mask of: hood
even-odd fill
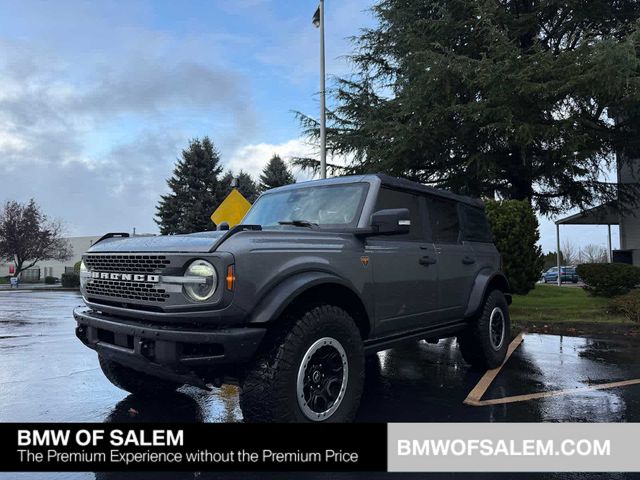
[[[119,237],[109,238],[101,241],[90,248],[86,253],[109,252],[174,252],[197,253],[207,253],[213,251],[218,244],[229,231],[213,231],[184,235],[158,236],[139,236],[123,238]]]

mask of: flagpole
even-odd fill
[[[325,75],[325,51],[324,12],[324,0],[320,0],[319,8],[320,12],[319,26],[320,32],[320,117],[320,162],[321,178],[326,179],[326,98]]]

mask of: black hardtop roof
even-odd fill
[[[383,185],[391,188],[422,193],[447,199],[453,201],[466,204],[478,208],[484,208],[484,204],[481,200],[474,198],[455,194],[448,191],[439,189],[402,178],[393,177],[382,173],[376,173],[374,174],[368,174],[344,176],[306,181],[275,188],[266,192],[265,195],[275,192],[284,191],[292,189],[303,188],[307,186],[317,186],[341,184],[360,182],[379,182]]]
[[[379,178],[383,186],[387,186],[391,188],[414,191],[444,198],[453,201],[463,203],[480,208],[484,208],[484,203],[479,199],[461,195],[455,194],[451,192],[422,184],[402,178],[395,177],[380,173],[371,175]]]

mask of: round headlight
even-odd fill
[[[80,287],[83,288],[86,286],[90,277],[90,274],[84,262],[85,261],[81,261],[79,274],[80,280]]]
[[[199,283],[184,283],[184,292],[193,300],[201,302],[210,299],[215,293],[217,286],[217,274],[215,268],[208,262],[204,260],[196,260],[188,266],[185,276],[188,277],[193,277],[201,279]]]

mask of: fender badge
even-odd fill
[[[360,260],[363,265],[366,266],[369,264],[369,257],[367,256],[361,256]]]

